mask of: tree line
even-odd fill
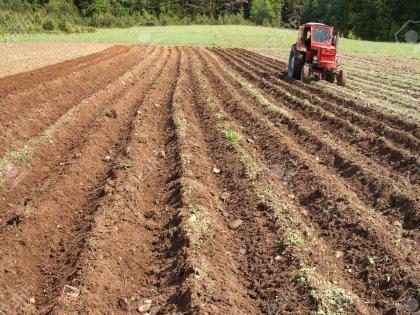
[[[406,21],[418,19],[419,5],[418,0],[280,0],[0,0],[0,32],[17,31],[22,27],[26,31],[61,31],[70,32],[91,30],[95,27],[127,27],[135,25],[204,24],[250,24],[277,27],[286,26],[292,28],[298,27],[302,23],[310,21],[321,22],[335,26],[340,33],[347,37],[374,40],[393,40],[396,32],[403,26]]]

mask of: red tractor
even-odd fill
[[[336,80],[339,86],[346,86],[346,72],[338,69],[340,62],[337,56],[337,49],[339,37],[333,35],[334,28],[320,23],[308,23],[300,26],[297,43],[293,45],[290,54],[288,68],[288,76],[292,78],[299,79],[307,84],[313,79],[322,80],[326,80],[332,83]]]

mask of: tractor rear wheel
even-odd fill
[[[289,57],[288,70],[288,76],[291,78],[299,79],[301,74],[301,70],[303,65],[303,54],[296,49],[296,45],[295,43],[292,47]]]
[[[306,64],[302,67],[301,74],[301,78],[300,78],[302,82],[306,83],[310,83],[311,71],[310,67]]]
[[[347,78],[347,73],[345,71],[341,70],[340,70],[337,76],[337,85],[340,86],[344,87],[346,86]]]

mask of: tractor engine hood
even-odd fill
[[[337,67],[336,66],[336,61],[337,57],[336,52],[336,48],[332,46],[316,46],[311,48],[313,59],[313,63],[320,67],[329,69]]]

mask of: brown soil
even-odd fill
[[[92,54],[113,46],[113,44],[103,43],[70,43],[48,42],[35,42],[33,43],[2,43],[0,47],[1,56],[0,65],[0,77],[8,76],[26,71],[37,69],[63,61],[72,59]]]
[[[420,64],[419,60],[405,60],[388,58],[348,54],[344,56],[342,66],[348,73],[348,84],[346,88],[336,86],[323,81],[313,84],[320,86],[322,91],[332,91],[339,97],[358,102],[367,110],[381,111],[385,113],[391,113],[395,116],[399,117],[406,122],[410,121],[418,125],[420,121],[420,115],[418,109],[420,105],[419,100],[419,95],[420,85],[418,79]],[[283,49],[259,49],[257,56],[261,59],[267,59],[260,54],[270,56],[269,60],[279,65],[279,61],[285,68],[290,52]]]
[[[180,47],[114,46],[101,52],[0,79],[0,130],[0,313],[55,314],[121,314],[130,313],[171,314],[296,314],[320,313],[341,314],[409,314],[408,299],[418,299],[420,236],[418,151],[419,147],[418,125],[403,118],[364,106],[356,99],[343,99],[331,91],[289,80],[284,74],[284,63],[247,50]]]

